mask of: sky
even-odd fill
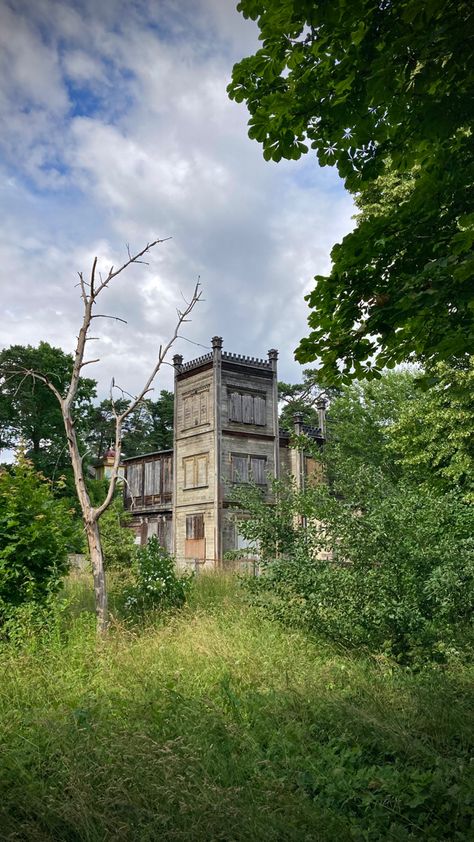
[[[100,311],[128,321],[96,320],[90,356],[101,360],[85,370],[98,381],[99,397],[108,395],[111,378],[129,393],[136,393],[152,366],[159,346],[173,331],[177,311],[200,277],[204,296],[173,350],[189,360],[207,351],[212,335],[222,335],[225,350],[264,358],[269,348],[279,349],[279,379],[297,383],[302,372],[293,351],[307,331],[308,308],[303,295],[312,289],[314,275],[329,271],[331,247],[352,228],[353,205],[334,168],[319,168],[315,157],[306,154],[300,161],[264,162],[260,145],[248,138],[246,105],[230,102],[226,90],[234,63],[258,48],[258,27],[237,13],[234,0],[0,0],[0,290],[1,296],[0,347],[46,341],[71,353],[82,318],[76,272],[88,272],[96,254],[103,270],[126,261],[128,243],[133,253],[153,239],[171,237],[152,251],[148,266],[132,266],[104,293]],[[165,366],[155,390],[172,387],[172,368]]]

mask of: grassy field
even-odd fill
[[[207,840],[405,840],[472,839],[473,745],[473,681],[465,668],[439,670],[413,675],[392,668],[387,662],[352,656],[266,621],[245,604],[237,583],[229,577],[201,576],[189,607],[170,619],[133,630],[115,623],[107,642],[96,641],[93,617],[80,609],[90,594],[78,579],[71,587],[77,598],[67,632],[51,632],[19,649],[7,646],[0,651],[0,839],[33,842],[98,842],[128,840]]]

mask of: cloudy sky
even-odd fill
[[[102,362],[86,370],[99,381],[101,396],[107,393],[112,375],[130,393],[139,386],[161,340],[169,335],[182,294],[187,295],[200,275],[204,298],[176,348],[187,360],[206,351],[211,335],[223,335],[226,350],[263,357],[271,346],[280,349],[280,378],[296,382],[301,375],[292,353],[306,329],[307,308],[302,296],[311,288],[313,275],[328,270],[330,247],[351,228],[352,204],[333,169],[319,169],[316,160],[307,156],[299,162],[266,163],[259,145],[247,138],[245,105],[230,103],[225,92],[234,62],[253,52],[257,44],[257,27],[236,13],[234,0],[0,0],[0,196],[2,223],[0,233],[1,298],[0,347],[46,341],[72,352],[81,317],[76,271],[87,271],[95,254],[104,268],[126,259],[126,242],[135,251],[156,236],[173,238],[153,251],[149,266],[131,267],[105,295],[101,310],[125,318],[128,324],[104,321],[92,351]],[[171,386],[171,371],[167,368],[157,388]]]

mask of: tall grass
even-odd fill
[[[425,672],[417,676],[392,668],[388,662],[359,659],[265,620],[246,604],[232,576],[199,576],[189,607],[161,622],[126,628],[116,621],[106,642],[96,640],[94,617],[87,609],[91,595],[79,576],[69,587],[75,600],[67,630],[47,632],[34,645],[4,646],[1,653],[0,839],[30,842],[102,842],[106,840],[197,840],[282,840],[469,839],[472,819],[472,718],[473,684],[466,669]]]

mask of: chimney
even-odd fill
[[[299,412],[295,412],[293,416],[294,426],[294,430],[296,435],[301,435],[303,432],[303,413]]]
[[[326,435],[326,399],[323,397],[319,397],[317,401],[316,406],[318,414],[319,426],[321,434],[325,439]]]

